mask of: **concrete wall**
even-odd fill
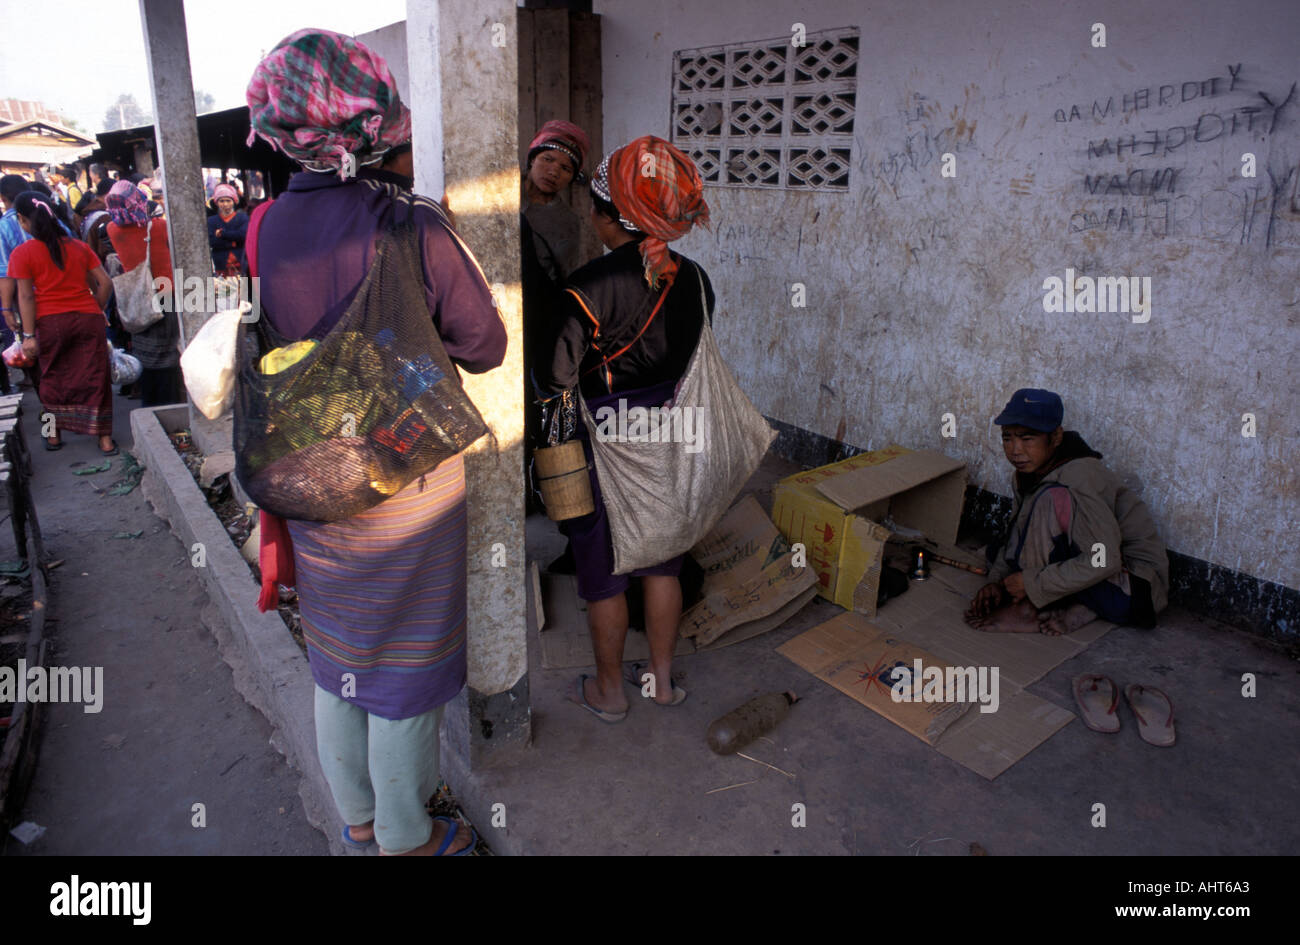
[[[1299,76],[1300,7],[1290,0],[1250,0],[1235,5],[1115,0],[1042,4],[996,0],[871,4],[834,0],[800,8],[774,2],[715,5],[604,0],[594,7],[602,15],[606,148],[646,133],[669,136],[673,50],[790,36],[796,18],[810,31],[856,26],[861,32],[852,164],[847,194],[710,187],[714,231],[691,235],[677,245],[706,266],[721,295],[718,341],[762,412],[823,435],[870,449],[893,442],[935,448],[969,461],[974,484],[1009,495],[1009,472],[992,418],[1017,386],[1050,386],[1065,397],[1067,428],[1078,429],[1145,498],[1172,550],[1294,588],[1300,586],[1298,427],[1296,363],[1300,292],[1300,90],[1288,98]],[[1042,283],[1068,268],[1088,276],[1149,276],[1153,290],[1150,322],[1136,325],[1129,314],[1047,314]],[[807,286],[807,308],[792,308],[791,284]],[[1258,177],[1241,177],[1243,152],[1256,155]],[[1089,44],[1096,21],[1107,28],[1105,49]],[[955,414],[956,438],[941,437],[942,415]],[[954,154],[956,177],[940,177],[943,153]],[[1242,437],[1244,413],[1256,417],[1257,437]],[[1129,176],[1134,169],[1163,172],[1154,194],[1151,174]]]

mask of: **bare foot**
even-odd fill
[[[974,628],[986,632],[998,632],[1031,633],[1040,631],[1037,609],[1025,598],[1024,600],[998,608],[985,617],[967,616],[965,621]]]
[[[1082,604],[1075,604],[1068,607],[1049,610],[1045,609],[1040,612],[1038,618],[1039,629],[1044,634],[1050,636],[1058,636],[1078,629],[1096,618],[1096,614]]]
[[[596,678],[588,677],[582,681],[582,696],[589,705],[604,712],[619,714],[628,711],[629,707],[620,685],[612,695],[605,694]],[[569,697],[569,701],[582,705],[576,687]]]

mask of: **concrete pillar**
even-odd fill
[[[173,268],[179,278],[197,276],[205,280],[211,277],[211,259],[207,238],[205,201],[183,0],[139,0],[151,88],[159,164],[162,171]],[[190,405],[190,426],[195,445],[209,454],[231,449],[231,423],[207,420]],[[181,318],[182,349],[212,313],[207,311],[184,311]]]
[[[437,198],[446,192],[458,217],[460,235],[474,251],[495,294],[510,340],[504,365],[482,376],[465,375],[465,387],[492,430],[465,454],[469,510],[469,685],[447,709],[444,725],[449,771],[479,767],[525,746],[530,730],[527,666],[526,598],[522,459],[523,385],[517,146],[517,57],[515,0],[407,0],[407,48],[417,192]]]

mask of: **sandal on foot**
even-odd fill
[[[348,846],[355,849],[367,849],[375,842],[373,837],[369,840],[363,842],[352,838],[350,831],[351,827],[345,824],[342,829],[341,836],[342,841]]]
[[[120,455],[120,449],[117,443],[114,441],[111,449],[106,451],[101,448],[101,455],[108,457]]]
[[[475,850],[479,838],[475,830],[470,826],[471,839],[469,844],[455,853],[449,855],[445,852],[453,843],[461,825],[450,817],[438,816],[433,820],[445,822],[449,827],[442,843],[433,855],[438,856],[468,856]]]
[[[1175,744],[1174,711],[1171,699],[1161,690],[1139,684],[1131,684],[1125,688],[1125,697],[1139,725],[1139,734],[1144,741],[1157,747],[1171,747]]]
[[[1091,730],[1103,733],[1117,733],[1120,729],[1120,723],[1116,712],[1119,694],[1116,684],[1106,676],[1099,674],[1082,674],[1075,677],[1072,683],[1073,694],[1080,711],[1083,723]],[[1098,685],[1102,683],[1109,687],[1109,694]]]
[[[569,700],[589,711],[602,721],[612,724],[623,721],[627,714],[627,709],[620,713],[609,712],[598,708],[590,704],[585,697],[585,681],[591,677],[583,673],[578,680],[575,695]]]
[[[647,672],[647,663],[635,662],[624,667],[623,675],[624,681],[640,690],[644,684],[642,677]],[[651,699],[656,705],[664,707],[678,706],[684,702],[688,693],[674,682],[672,686],[673,698],[671,702],[661,703]]]
[[[45,439],[44,444],[46,451],[56,451],[62,449],[64,444],[61,442],[51,443]]]

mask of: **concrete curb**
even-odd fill
[[[276,613],[261,613],[256,606],[256,589],[246,564],[170,442],[168,433],[189,426],[188,408],[183,406],[136,409],[130,413],[135,455],[144,468],[144,496],[192,553],[196,543],[203,545],[206,561],[200,571],[212,605],[205,612],[224,660],[231,666],[239,692],[273,725],[272,744],[302,776],[300,791],[309,823],[324,832],[334,855],[349,853],[339,839],[343,826],[318,760],[314,724],[314,684],[308,663]]]

